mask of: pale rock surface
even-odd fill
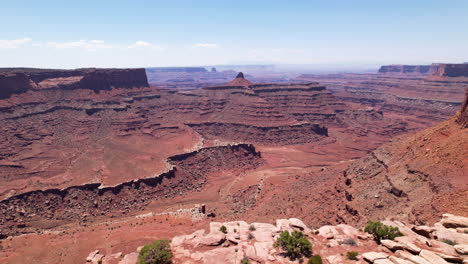
[[[126,255],[124,257],[119,263],[120,264],[136,264],[138,260],[138,254],[137,252],[133,252]]]
[[[367,253],[363,253],[362,256],[364,259],[372,263],[376,260],[379,259],[384,259],[388,258],[389,255],[385,253],[381,252],[365,252]]]
[[[468,255],[468,244],[462,244],[460,245],[455,245],[454,248],[456,252],[462,255]]]
[[[463,228],[468,227],[468,217],[457,216],[450,214],[443,214],[441,219],[440,222],[443,226],[450,228],[455,228],[459,227]]]
[[[449,263],[442,258],[433,252],[431,251],[425,250],[421,250],[420,254],[418,255],[420,256],[429,262],[435,264],[447,264]]]

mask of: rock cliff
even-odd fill
[[[465,99],[463,103],[461,108],[459,118],[458,116],[457,122],[464,128],[468,128],[468,88],[467,86],[465,93]]]
[[[22,93],[31,90],[58,89],[89,89],[98,92],[102,90],[110,90],[113,88],[128,88],[149,87],[144,69],[88,69],[66,70],[18,69],[0,69],[0,99],[8,98],[12,95]]]
[[[430,74],[435,71],[436,68],[432,65],[383,65],[385,66],[381,66],[378,72],[381,73],[404,74]]]
[[[438,64],[436,69],[433,75],[441,77],[468,77],[468,64]]]

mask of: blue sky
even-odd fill
[[[64,68],[85,67],[127,67],[273,63],[282,64],[349,65],[375,65],[383,63],[401,63],[468,62],[468,1],[464,0],[391,0],[372,0],[246,1],[242,0],[230,1],[186,1],[180,0],[160,1],[116,0],[46,1],[0,0],[1,7],[0,26],[0,67],[18,66]]]

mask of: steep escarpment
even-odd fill
[[[457,121],[463,128],[467,128],[468,126],[468,88],[467,86],[465,93],[465,99],[463,103],[460,111],[460,115],[458,117]]]
[[[383,146],[372,152],[366,157],[354,163],[345,171],[341,188],[345,193],[348,206],[361,215],[373,218],[381,218],[389,216],[421,223],[432,222],[444,211],[467,216],[468,185],[466,172],[468,168],[468,130],[456,122],[457,116],[452,118],[426,130]]]
[[[232,170],[238,173],[258,167],[263,162],[260,155],[252,145],[241,144],[206,148],[170,157],[168,161],[172,167],[166,172],[150,178],[138,179],[108,187],[98,183],[73,186],[63,189],[49,189],[28,192],[0,201],[0,212],[4,217],[0,218],[0,238],[43,228],[48,228],[79,220],[84,221],[91,218],[116,216],[130,214],[146,207],[151,201],[183,195],[192,192],[200,192],[207,183],[207,176],[215,172]]]
[[[239,124],[229,123],[200,123],[196,124],[186,124],[199,133],[205,138],[211,140],[221,140],[245,142],[273,145],[283,145],[308,143],[321,140],[324,136],[328,136],[328,132],[327,128],[316,124],[303,124],[284,126],[259,126]]]
[[[436,69],[434,73],[433,74],[434,76],[445,77],[468,77],[468,64],[438,64]]]
[[[89,89],[97,92],[103,90],[110,90],[113,88],[125,88],[148,87],[148,83],[144,69],[89,69],[67,70],[17,69],[0,69],[0,99],[9,98],[11,95],[25,92],[31,90],[56,89]]]

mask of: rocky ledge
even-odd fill
[[[383,221],[382,223],[389,226],[398,227],[403,236],[399,236],[393,240],[383,240],[378,244],[371,235],[351,226],[342,224],[334,226],[330,225],[323,226],[317,229],[310,229],[301,220],[294,218],[277,220],[275,225],[267,223],[248,223],[244,221],[236,221],[221,223],[211,221],[208,233],[202,229],[191,234],[174,237],[171,242],[171,248],[174,263],[203,263],[207,264],[224,263],[239,263],[246,258],[252,263],[300,263],[288,259],[280,249],[273,246],[282,231],[301,231],[313,245],[312,249],[314,255],[320,255],[324,263],[335,264],[362,263],[385,264],[429,264],[468,263],[468,218],[448,214],[444,214],[441,220],[433,226],[417,226],[397,221]],[[137,264],[140,246],[136,251],[128,254],[94,251],[90,253],[86,260],[87,263],[114,263]],[[347,252],[357,251],[356,259],[348,259]],[[222,226],[226,227],[224,233],[220,231]]]

